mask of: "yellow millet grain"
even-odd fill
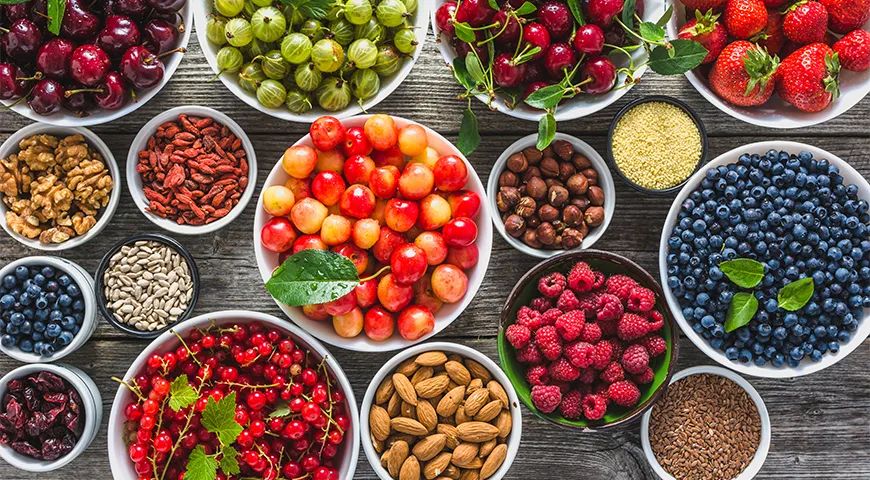
[[[654,190],[662,190],[676,186],[691,175],[701,157],[702,147],[699,129],[691,117],[682,109],[669,103],[661,102],[647,102],[632,108],[619,120],[614,130],[612,141],[613,156],[617,166],[628,179],[642,187]]]

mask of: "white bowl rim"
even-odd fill
[[[123,379],[132,378],[144,364],[145,360],[163,344],[170,340],[176,340],[174,331],[182,335],[199,326],[211,321],[230,321],[242,319],[246,321],[255,321],[267,324],[284,331],[299,339],[325,360],[342,389],[346,399],[351,420],[352,438],[349,447],[348,478],[352,478],[359,460],[360,438],[359,434],[360,422],[355,397],[349,380],[335,357],[316,339],[298,326],[268,314],[246,310],[222,310],[193,317],[164,332],[148,344],[133,361],[125,373]],[[115,479],[126,479],[121,462],[126,466],[129,462],[125,447],[120,455],[115,451],[119,442],[124,443],[120,433],[113,425],[124,423],[122,400],[127,388],[120,384],[114,398],[108,422],[108,435],[107,446],[112,474]]]
[[[126,170],[126,179],[129,192],[139,211],[151,222],[164,230],[183,235],[200,235],[214,232],[228,225],[239,216],[246,207],[256,189],[257,177],[257,169],[256,154],[252,142],[240,125],[227,115],[210,107],[195,105],[184,105],[169,109],[156,115],[143,126],[130,145],[127,157]],[[139,159],[139,152],[160,125],[176,119],[181,114],[212,117],[215,121],[228,127],[242,142],[242,146],[246,151],[248,167],[248,184],[238,202],[226,216],[213,222],[201,226],[180,225],[175,221],[160,217],[145,210],[147,206],[142,189],[141,177],[136,169]]]
[[[551,250],[532,248],[513,236],[507,234],[500,215],[493,214],[492,219],[494,226],[504,240],[510,245],[521,252],[534,257],[545,259],[574,250],[591,248],[602,237],[612,220],[616,203],[616,191],[614,181],[608,165],[598,152],[586,142],[568,134],[556,132],[554,140],[564,140],[569,142],[581,153],[589,159],[599,176],[599,185],[605,193],[605,199],[604,208],[605,212],[604,221],[601,225],[590,230],[590,234],[585,237],[579,247],[569,250]],[[517,140],[506,149],[502,153],[493,165],[487,183],[487,195],[492,213],[499,212],[496,203],[496,195],[498,191],[498,179],[505,166],[509,156],[527,147],[536,145],[538,134],[531,134]]]
[[[363,332],[352,338],[341,337],[334,332],[331,324],[325,329],[320,329],[316,326],[330,321],[317,322],[306,317],[301,311],[301,307],[289,307],[273,299],[278,306],[294,323],[311,332],[312,335],[325,342],[349,350],[369,352],[383,352],[401,349],[424,341],[436,335],[455,321],[469,306],[482,285],[491,256],[493,235],[490,217],[489,203],[485,200],[486,190],[472,165],[451,142],[427,126],[401,117],[390,115],[398,125],[413,124],[422,126],[426,131],[429,138],[435,138],[449,146],[450,151],[444,154],[454,154],[465,161],[469,172],[465,190],[474,191],[481,197],[481,207],[475,222],[479,228],[476,243],[479,252],[478,263],[471,269],[475,274],[480,271],[478,282],[473,282],[470,274],[467,292],[461,301],[450,305],[457,305],[455,312],[450,314],[453,318],[439,318],[436,311],[436,322],[434,330],[425,336],[413,341],[406,340],[395,332],[389,339],[382,341],[374,341],[365,336]],[[261,190],[254,218],[254,247],[258,268],[265,283],[271,276],[272,270],[267,267],[261,242],[259,225],[266,214],[263,208]],[[263,184],[263,190],[271,185],[273,176],[284,174],[280,157]],[[349,123],[362,125],[373,114],[365,114],[341,120],[346,127]],[[293,145],[310,144],[310,134],[306,134]],[[474,188],[467,188],[473,183]]]
[[[726,367],[747,375],[769,378],[789,378],[807,375],[824,369],[840,361],[859,347],[870,334],[870,315],[865,308],[865,317],[860,321],[858,329],[852,335],[848,343],[842,344],[840,350],[836,353],[827,352],[820,362],[811,362],[805,358],[797,369],[785,366],[777,368],[768,363],[761,367],[751,364],[745,364],[727,359],[723,352],[712,348],[707,341],[693,330],[682,313],[682,308],[667,284],[667,271],[666,258],[668,250],[667,241],[674,226],[682,203],[699,184],[708,169],[716,166],[734,163],[742,153],[756,153],[763,154],[769,150],[796,152],[809,151],[816,158],[826,158],[835,163],[843,176],[853,183],[859,186],[859,192],[864,192],[863,198],[870,198],[870,183],[848,163],[837,156],[820,148],[803,143],[788,141],[767,141],[748,144],[735,148],[720,155],[698,169],[679,192],[672,203],[662,229],[659,250],[659,260],[660,280],[668,305],[683,333],[687,337],[708,357]]]
[[[518,452],[522,433],[522,412],[519,399],[513,386],[507,376],[495,362],[482,353],[468,346],[449,342],[428,342],[413,346],[398,353],[389,360],[377,371],[369,385],[363,398],[360,416],[361,420],[360,437],[366,439],[363,443],[363,449],[371,467],[381,480],[392,480],[392,476],[380,465],[380,457],[375,450],[370,439],[369,415],[376,391],[385,377],[394,370],[402,362],[421,353],[436,350],[442,350],[448,354],[455,353],[481,363],[504,388],[510,400],[511,405],[510,410],[512,418],[511,432],[507,440],[508,449],[506,460],[489,479],[498,480],[504,477],[510,468]]]
[[[80,369],[64,364],[31,363],[17,367],[9,372],[0,379],[3,391],[10,380],[23,377],[35,373],[46,371],[56,374],[72,385],[79,395],[83,403],[85,419],[83,433],[77,440],[73,449],[66,455],[50,462],[28,458],[11,450],[8,446],[0,445],[0,458],[16,468],[30,472],[42,473],[52,471],[62,467],[76,459],[89,447],[99,430],[102,416],[102,400],[100,394],[92,380]]]
[[[22,351],[17,347],[10,348],[0,345],[0,350],[10,357],[22,362],[33,364],[54,362],[63,358],[77,350],[88,341],[96,328],[98,320],[96,298],[93,287],[93,280],[89,273],[79,265],[74,262],[60,257],[44,256],[30,256],[20,258],[11,262],[0,269],[0,278],[11,273],[20,265],[47,265],[62,271],[71,277],[82,292],[82,297],[85,303],[84,317],[79,331],[69,344],[59,349],[50,358]]]
[[[761,396],[751,383],[735,372],[721,367],[709,365],[702,365],[684,369],[674,374],[668,385],[689,376],[699,374],[712,374],[732,380],[746,392],[754,402],[759,414],[761,423],[761,435],[759,445],[752,461],[734,480],[749,480],[755,477],[764,464],[770,448],[771,434],[771,425],[769,415],[765,404]],[[667,473],[659,464],[653,452],[649,438],[649,424],[653,408],[642,416],[640,434],[642,447],[648,463],[654,472],[663,480],[676,480]]]
[[[87,128],[74,126],[66,126],[43,123],[32,123],[11,134],[0,146],[0,158],[6,158],[11,154],[20,151],[18,146],[21,140],[30,136],[38,134],[53,134],[57,136],[68,136],[79,134],[85,138],[90,147],[95,149],[102,155],[105,166],[108,168],[113,181],[113,186],[108,204],[99,210],[97,223],[84,235],[73,237],[66,241],[58,244],[43,244],[37,239],[29,239],[11,230],[4,218],[0,219],[3,229],[15,240],[28,247],[44,251],[62,251],[82,245],[94,238],[110,223],[120,201],[120,193],[122,189],[121,174],[119,167],[111,150],[99,136]],[[0,201],[0,211],[4,216],[7,209],[6,205]]]
[[[63,108],[58,112],[47,116],[39,115],[32,111],[25,99],[9,109],[25,117],[37,122],[58,126],[86,126],[99,125],[111,122],[132,113],[142,107],[158,94],[169,81],[181,63],[185,51],[171,54],[168,60],[164,62],[165,67],[163,79],[154,87],[143,92],[137,92],[136,100],[130,99],[127,104],[116,110],[105,110],[99,109],[91,112],[88,116],[80,117]],[[181,36],[178,47],[187,49],[189,43],[193,24],[193,9],[189,7],[190,2],[186,2],[185,6],[178,12],[182,19],[181,23],[185,28],[179,32]],[[4,105],[8,106],[18,102],[18,99],[0,101]]]
[[[329,112],[321,108],[317,107],[306,113],[300,115],[292,113],[283,106],[276,108],[267,108],[260,104],[256,96],[242,89],[237,80],[227,75],[219,75],[220,82],[238,98],[251,107],[270,116],[297,123],[310,123],[322,116],[326,115],[333,116],[339,119],[345,119],[367,112],[389,96],[401,85],[410,73],[423,50],[427,34],[429,11],[432,7],[429,0],[419,1],[415,14],[417,21],[413,24],[417,29],[417,48],[410,59],[406,59],[400,70],[384,82],[376,95],[360,104],[352,101],[345,109],[335,112]],[[212,3],[205,0],[195,0],[193,4],[198,42],[211,70],[217,75],[220,71],[217,65],[216,53],[212,55],[211,51],[220,49],[211,45],[206,34],[206,24],[208,16],[212,13],[206,5]]]

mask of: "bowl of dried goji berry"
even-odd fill
[[[678,330],[661,288],[647,271],[626,257],[612,253],[589,249],[562,254],[543,261],[526,273],[512,290],[502,310],[498,340],[500,362],[521,400],[532,413],[554,424],[586,431],[609,429],[639,420],[666,389],[676,365],[678,346]]]
[[[199,106],[181,106],[166,111],[152,118],[140,131],[131,144],[127,159],[126,178],[131,195],[139,210],[154,224],[164,229],[178,234],[195,235],[213,232],[227,226],[242,212],[254,193],[257,175],[255,153],[252,143],[241,127],[227,115],[211,108]]]

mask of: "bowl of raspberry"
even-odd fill
[[[664,225],[660,246],[659,267],[666,298],[679,326],[690,340],[712,359],[743,374],[773,378],[787,378],[805,375],[827,368],[851,353],[870,335],[867,313],[870,306],[870,212],[870,184],[853,167],[835,155],[813,146],[794,142],[774,141],[746,145],[722,154],[695,173],[676,197]]]
[[[502,311],[498,342],[500,362],[522,402],[538,417],[555,424],[584,431],[608,429],[638,420],[653,404],[667,386],[677,361],[679,333],[661,288],[650,274],[641,267],[623,256],[598,250],[585,250],[567,253],[541,262],[524,275],[512,291]]]

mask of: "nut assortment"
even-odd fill
[[[509,398],[504,388],[482,364],[456,354],[448,355],[440,351],[428,351],[400,364],[392,375],[387,377],[377,389],[369,417],[372,441],[376,451],[381,455],[381,464],[394,479],[411,480],[443,478],[471,478],[483,480],[492,476],[505,461],[508,448],[506,441],[511,432],[513,422]]]
[[[79,134],[61,138],[50,135],[40,134],[25,138],[19,142],[20,151],[0,160],[0,191],[7,209],[5,219],[12,231],[30,239],[38,239],[43,244],[57,244],[85,234],[96,225],[99,211],[109,203],[114,182],[102,156]]]
[[[579,246],[592,228],[600,226],[604,221],[605,214],[604,207],[605,194],[599,185],[598,174],[588,157],[576,151],[569,141],[557,140],[542,151],[532,146],[514,153],[507,159],[506,168],[499,176],[496,203],[507,233],[519,239],[532,248],[555,249],[571,249]]]

